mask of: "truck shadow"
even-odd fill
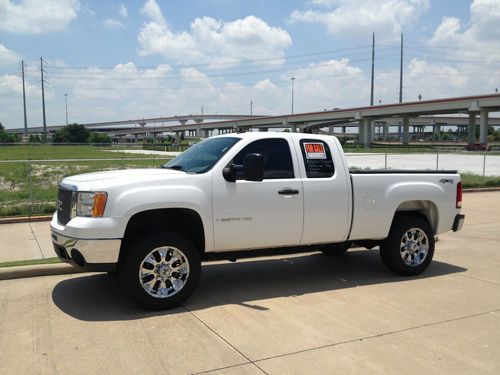
[[[94,274],[69,278],[58,283],[53,289],[52,298],[56,306],[65,313],[77,319],[87,321],[112,321],[140,319],[155,316],[161,316],[199,310],[217,306],[236,304],[257,310],[268,310],[253,301],[282,297],[290,297],[313,293],[338,290],[348,288],[429,278],[466,271],[467,269],[434,260],[428,270],[419,276],[410,278],[395,276],[384,267],[376,250],[351,251],[341,256],[326,256],[316,253],[301,254],[294,256],[246,260],[231,263],[227,262],[207,263],[203,265],[201,279],[197,289],[184,305],[172,310],[156,312],[147,311],[131,302],[119,288],[117,276],[105,274]]]

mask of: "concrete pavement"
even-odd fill
[[[10,224],[4,224],[0,225],[0,263],[4,262],[25,260],[51,258],[56,256],[53,247],[51,240],[50,225],[46,220],[42,222],[30,222]]]
[[[208,372],[216,374],[263,374],[374,373],[386,374],[457,373],[500,373],[500,255],[497,239],[500,228],[500,192],[469,194],[464,196],[465,225],[462,232],[441,234],[433,264],[422,276],[409,278],[392,276],[383,266],[376,250],[354,250],[341,257],[327,257],[316,253],[248,260],[235,263],[220,262],[204,265],[199,288],[183,307],[168,312],[146,312],[132,304],[121,292],[115,277],[104,274],[59,275],[26,279],[0,281],[0,374],[114,373],[175,374]]]

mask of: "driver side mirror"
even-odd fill
[[[262,154],[254,153],[245,155],[243,162],[243,165],[232,165],[223,169],[223,176],[227,182],[236,182],[238,172],[243,173],[243,179],[249,181],[256,181],[258,182],[263,180],[263,172],[264,168],[263,164],[263,158]]]
[[[245,180],[250,181],[263,181],[263,172],[264,168],[263,164],[263,158],[262,154],[254,153],[250,153],[252,154],[248,154],[244,157],[243,168],[243,176]]]

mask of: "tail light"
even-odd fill
[[[462,183],[460,182],[459,181],[457,185],[456,202],[456,208],[458,209],[462,207]]]

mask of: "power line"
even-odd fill
[[[245,64],[269,61],[275,61],[305,57],[317,56],[342,52],[364,49],[368,48],[370,46],[358,46],[354,47],[314,52],[292,55],[276,56],[267,58],[255,59],[236,60],[210,63],[188,64],[164,64],[174,68],[196,67],[211,66],[219,66],[241,64]],[[109,70],[116,69],[116,66],[55,66],[49,68],[62,70],[71,69],[77,70],[78,69],[83,69],[96,68],[104,70]],[[157,66],[134,66],[136,69],[156,69]]]
[[[327,62],[305,67],[288,68],[264,70],[225,73],[211,74],[205,74],[198,79],[232,77],[263,74],[287,72],[293,70],[306,70],[317,69],[331,66],[331,62]],[[176,75],[167,75],[162,77],[127,76],[123,77],[108,77],[104,76],[98,77],[72,76],[52,76],[52,79],[57,80],[85,79],[86,80],[108,80],[112,81],[114,80],[118,81],[129,80],[153,80],[157,81],[159,80],[182,79],[183,77]],[[370,61],[369,57],[364,59],[349,60],[350,63],[366,61]]]

